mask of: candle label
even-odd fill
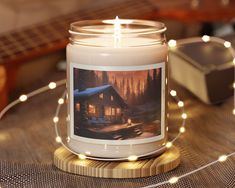
[[[162,63],[138,66],[100,66],[84,65],[72,63],[70,65],[70,125],[70,135],[72,139],[83,141],[98,143],[107,143],[112,144],[145,143],[160,140],[164,138],[165,130],[165,62]]]

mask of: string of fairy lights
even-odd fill
[[[60,136],[60,132],[58,128],[59,120],[59,115],[61,107],[67,99],[67,94],[66,90],[58,100],[58,103],[53,121],[55,128],[56,137],[55,140],[72,153],[78,156],[79,160],[84,160],[89,159],[93,160],[114,161],[120,161],[127,160],[131,162],[142,158],[143,157],[155,154],[162,150],[168,149],[172,147],[174,142],[179,138],[181,134],[185,133],[186,129],[185,127],[186,123],[187,115],[184,108],[184,103],[178,96],[176,90],[171,90],[169,94],[173,97],[181,111],[182,124],[179,128],[178,134],[170,141],[164,144],[158,149],[154,151],[147,153],[143,155],[132,155],[126,158],[98,158],[80,153],[75,152],[70,149],[63,141],[62,137]],[[169,40],[168,44],[169,48],[175,48],[180,45],[183,45],[196,42],[215,42],[222,45],[229,50],[233,58],[232,62],[235,67],[235,52],[231,45],[231,43],[220,38],[204,35],[203,37],[196,37],[187,39],[177,40],[179,41],[173,40]],[[66,79],[55,82],[50,82],[48,85],[33,91],[27,94],[20,95],[18,99],[12,102],[5,107],[0,113],[0,121],[4,115],[12,108],[18,104],[26,101],[30,98],[47,91],[56,89],[58,87],[66,85]],[[225,162],[229,158],[235,155],[235,151],[230,152],[232,153],[227,154],[223,154],[213,161],[205,165],[181,175],[172,177],[168,180],[147,186],[143,188],[150,188],[159,186],[167,184],[175,184],[181,179],[204,169],[215,164],[221,162]],[[232,110],[232,114],[235,115],[235,82],[233,83],[234,93],[234,105]],[[66,140],[68,143],[71,139],[67,136]],[[69,121],[69,115],[66,120]],[[234,76],[235,74],[235,68],[234,70]]]

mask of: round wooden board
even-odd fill
[[[165,151],[162,155],[148,159],[140,160],[133,162],[122,161],[120,162],[112,162],[98,161],[86,159],[84,160],[78,159],[78,157],[67,150],[63,147],[58,148],[54,153],[54,165],[60,169],[67,172],[82,175],[95,177],[110,178],[135,178],[151,176],[170,171],[175,168],[180,164],[180,153],[177,147],[174,146],[169,149]]]

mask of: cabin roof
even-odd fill
[[[105,86],[100,86],[91,88],[87,88],[86,90],[79,92],[79,90],[78,89],[74,90],[74,97],[89,97],[103,92],[109,88],[113,87],[110,85],[103,85]]]
[[[79,92],[79,90],[78,89],[74,90],[74,97],[81,100],[81,99],[86,100],[91,97],[95,95],[99,95],[99,94],[107,91],[111,91],[113,96],[116,97],[121,105],[121,106],[126,107],[127,107],[127,105],[123,99],[113,87],[114,86],[108,85],[105,85],[96,87],[90,88],[88,88],[84,90]]]

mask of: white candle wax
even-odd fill
[[[91,38],[89,39],[83,39],[80,43],[84,45],[74,45],[68,44],[67,49],[67,58],[68,62],[77,62],[81,64],[97,65],[118,66],[122,65],[127,66],[151,64],[158,62],[166,61],[167,51],[167,44],[156,44],[156,40],[145,38],[123,38],[118,46],[119,47],[115,47],[115,41],[108,38]],[[145,44],[153,44],[151,45],[143,45]],[[100,47],[102,46],[108,46],[106,47]]]

